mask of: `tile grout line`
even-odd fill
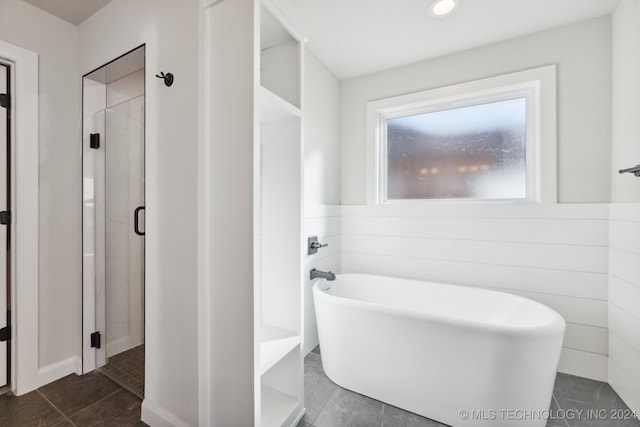
[[[330,397],[327,400],[322,406],[318,412],[318,413],[314,419],[313,420],[311,424],[314,425],[315,421],[317,420],[319,416],[323,411],[327,405],[332,399],[334,395],[335,395],[339,388],[336,388],[332,393]]]
[[[38,389],[36,389],[37,393],[59,413],[63,416],[63,419],[69,422],[72,426],[76,426],[76,424],[68,417],[52,402]]]
[[[99,368],[98,373],[99,373],[113,382],[123,389],[132,394],[138,398],[144,401],[144,382],[142,390],[140,390],[128,381],[126,381],[109,371]]]
[[[555,402],[558,409],[562,409],[556,396],[555,393],[552,393],[552,398]],[[567,422],[566,418],[562,420],[567,427],[569,427],[568,420]]]
[[[77,411],[68,417],[72,417],[82,412],[100,402],[114,395],[124,389],[120,388],[111,393],[93,402],[87,406]]]

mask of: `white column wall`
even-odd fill
[[[171,426],[198,425],[197,294],[197,243],[196,222],[197,212],[198,28],[198,0],[137,1],[113,0],[79,27],[78,52],[80,74],[86,73],[142,44],[146,43],[146,178],[146,305],[145,344],[146,352],[145,395],[142,412],[143,421],[155,426]],[[154,76],[162,71],[174,73],[175,81],[172,87],[165,86],[162,80]]]
[[[21,393],[43,384],[52,381],[79,369],[81,317],[81,189],[80,110],[81,84],[77,69],[77,27],[19,0],[0,0],[0,39],[38,54],[39,134],[38,178],[39,182],[39,261],[30,267],[39,271],[38,296],[36,301],[22,301],[30,307],[38,308],[37,342],[38,371],[26,389],[21,387]],[[38,32],[33,28],[47,28],[46,33]],[[23,324],[23,331],[30,327]]]
[[[612,203],[610,207],[609,242],[609,382],[632,410],[640,411],[640,324],[640,202],[640,179],[630,174],[619,175],[618,170],[640,164],[640,95],[640,9],[638,0],[621,0],[612,17],[613,50],[612,149]]]

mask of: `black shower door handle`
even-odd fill
[[[146,235],[144,231],[140,231],[139,226],[139,212],[146,209],[145,208],[144,206],[140,206],[135,209],[134,214],[134,231],[137,235],[142,236]]]

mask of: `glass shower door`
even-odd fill
[[[144,237],[135,232],[137,224],[138,231],[143,230],[143,213],[138,208],[144,206],[144,94],[109,107],[106,112],[106,195],[105,240],[106,338],[106,354],[107,358],[144,344]]]
[[[144,338],[145,248],[144,225],[145,183],[145,88],[144,45],[85,76],[83,83],[83,372],[87,373],[95,369],[142,397],[144,384]]]

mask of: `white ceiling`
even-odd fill
[[[77,26],[112,0],[23,0],[26,2]]]
[[[461,5],[453,14],[445,18],[432,18],[428,12],[429,0],[282,0],[293,5],[299,14],[304,32],[309,39],[308,46],[341,80],[468,49],[608,14],[614,9],[619,0],[461,0]],[[23,0],[76,25],[82,22],[112,0]]]
[[[448,54],[609,14],[617,6],[618,0],[461,0],[461,5],[453,14],[445,18],[433,18],[428,13],[429,0],[288,0],[299,13],[303,31],[308,38],[308,46],[341,80]]]

